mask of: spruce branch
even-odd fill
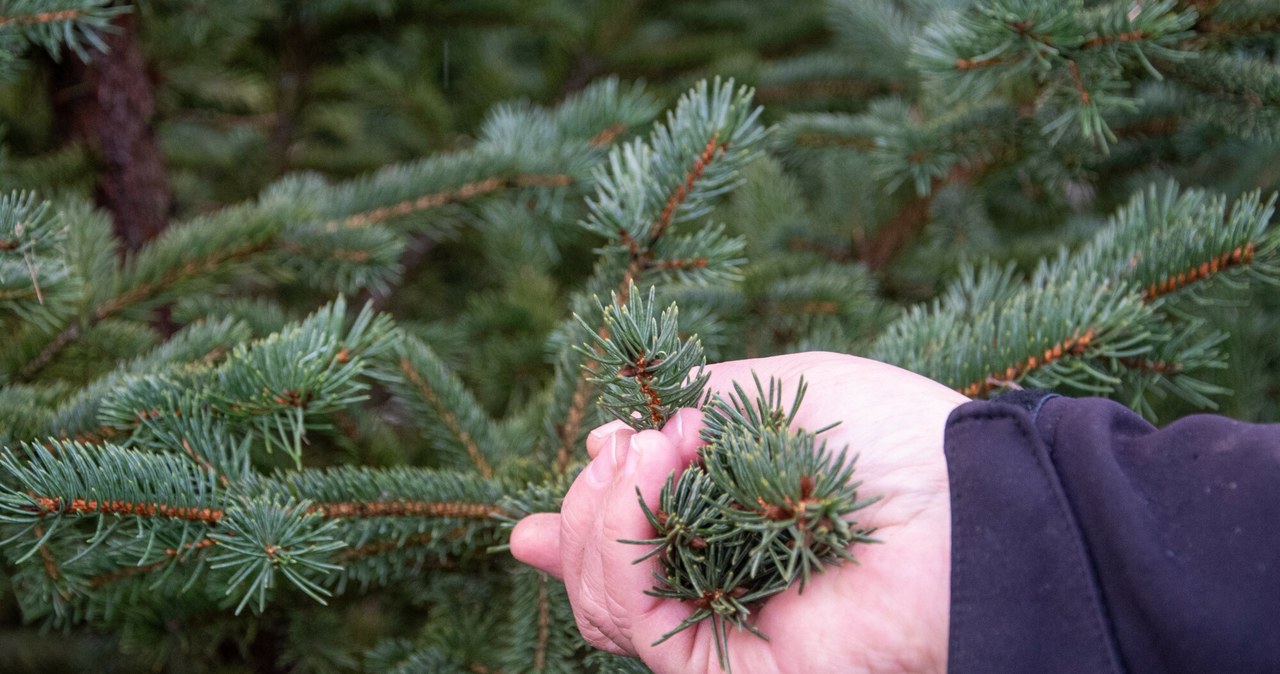
[[[108,51],[99,33],[110,28],[111,18],[132,10],[126,6],[113,6],[112,0],[17,0],[7,3],[0,18],[0,32],[15,31],[27,41],[38,46],[59,59],[62,47],[68,47],[84,61],[92,60],[90,50],[101,53]],[[6,51],[14,48],[6,45]]]
[[[612,124],[635,125],[653,116],[653,102],[638,88],[621,87],[616,80],[604,80],[552,110],[524,109],[494,114],[475,149],[391,166],[368,176],[333,186],[312,176],[286,178],[265,190],[257,200],[172,226],[129,261],[120,272],[98,270],[106,276],[89,278],[89,307],[80,317],[60,316],[61,330],[42,343],[35,355],[17,368],[17,381],[32,382],[70,346],[90,335],[90,329],[111,319],[145,317],[148,311],[197,290],[216,287],[247,269],[281,271],[315,285],[350,293],[356,289],[388,290],[397,279],[406,232],[448,233],[465,214],[462,205],[512,190],[540,196],[539,202],[556,202],[547,194],[584,182],[603,150],[587,141]]]
[[[964,189],[977,184],[989,174],[1016,160],[1017,136],[1026,125],[1021,112],[1001,103],[958,104],[939,111],[922,110],[896,98],[872,101],[867,112],[859,115],[835,114],[795,114],[779,125],[777,136],[783,144],[790,145],[800,161],[812,161],[814,153],[832,149],[846,150],[864,160],[871,176],[889,193],[907,185],[913,190],[900,201],[900,205],[869,232],[855,236],[856,257],[873,270],[885,269],[922,232],[932,219],[934,202],[939,192],[948,187]]]
[[[187,575],[191,583],[206,567],[227,583],[229,595],[238,597],[238,611],[251,604],[261,611],[268,593],[283,578],[317,600],[352,583],[368,586],[413,576],[425,563],[462,559],[497,542],[498,516],[508,514],[498,503],[500,486],[460,474],[408,469],[337,468],[326,471],[285,472],[273,480],[245,477],[232,486],[239,496],[229,495],[225,486],[211,498],[214,505],[191,506],[179,501],[136,496],[133,500],[53,499],[26,494],[37,489],[14,490],[15,512],[6,522],[34,522],[41,556],[52,559],[45,546],[55,533],[49,530],[64,518],[96,519],[97,531],[86,546],[114,546],[99,563],[78,571],[76,578],[83,579],[83,600],[93,601],[93,592],[129,579],[153,576],[163,579],[190,559]],[[170,479],[182,490],[182,473],[210,474],[174,454],[142,454],[108,445],[97,449],[106,460],[138,460],[188,468],[156,471],[155,481]],[[82,492],[99,492],[119,478],[111,467],[79,476]],[[61,447],[58,462],[74,464],[69,470],[84,473],[83,446],[70,449]],[[116,537],[119,518],[138,518],[144,537]],[[72,558],[82,560],[88,551],[82,546]],[[146,489],[163,491],[171,487],[153,486]],[[32,528],[19,529],[18,539]]]
[[[119,430],[133,432],[133,444],[177,450],[183,439],[234,440],[220,445],[231,449],[250,437],[268,450],[282,449],[299,464],[307,431],[329,428],[331,415],[365,399],[369,385],[365,380],[369,360],[379,358],[390,348],[394,334],[389,317],[375,314],[368,305],[348,322],[345,300],[340,298],[303,320],[263,339],[237,345],[217,367],[200,367],[124,379],[100,405],[99,419]],[[225,450],[203,457],[225,473],[243,475],[247,454],[226,455]]]
[[[945,184],[968,182],[968,178],[981,174],[984,167],[1009,154],[1021,120],[1020,113],[1005,104],[994,102],[952,105],[940,111],[922,110],[901,99],[888,98],[872,101],[867,112],[857,115],[823,113],[791,115],[780,127],[777,134],[780,141],[798,148],[838,148],[854,150],[868,159],[873,177],[884,183],[886,191],[893,191],[903,185],[911,185],[919,198],[929,195]]]
[[[1036,104],[1046,112],[1041,129],[1058,140],[1074,125],[1083,137],[1105,149],[1116,138],[1105,117],[1110,111],[1136,107],[1136,100],[1124,92],[1129,86],[1123,75],[1125,68],[1143,68],[1155,79],[1162,77],[1151,60],[1181,60],[1189,55],[1182,41],[1197,20],[1194,10],[1179,11],[1173,0],[1131,6],[1117,3],[1085,12],[1081,3],[1026,3],[1015,0],[990,0],[959,12],[940,12],[925,29],[914,50],[914,60],[931,83],[955,100],[964,95],[982,96],[1011,83],[1029,81],[1044,94]]]
[[[88,551],[107,540],[125,517],[140,523],[147,549],[155,545],[158,536],[166,529],[165,522],[172,522],[186,539],[219,524],[226,514],[223,491],[214,474],[190,463],[181,455],[160,455],[112,446],[91,447],[72,442],[55,442],[56,452],[24,443],[21,455],[8,449],[0,450],[0,467],[10,478],[0,488],[0,522],[16,525],[17,532],[0,545],[20,545],[25,534],[39,528],[42,532],[36,543],[19,555],[18,562],[33,555],[62,528],[83,520],[94,523],[94,532],[87,540]]]
[[[166,548],[162,551],[167,558],[146,564],[128,564],[111,571],[103,572],[88,578],[88,588],[93,591],[126,579],[149,574],[165,569],[168,565],[185,561],[191,553],[206,549],[217,544],[217,539],[206,537],[178,548]]]
[[[529,671],[531,665],[541,664],[542,668],[531,671],[572,671],[580,665],[570,663],[587,648],[579,635],[564,585],[541,572],[531,569],[520,569],[511,575],[512,586],[508,619],[512,631],[500,645],[501,649],[495,661],[497,671]]]
[[[1216,3],[1212,6],[1202,6],[1206,3],[1198,3],[1197,9],[1199,17],[1194,26],[1195,33],[1199,38],[1226,42],[1253,37],[1262,34],[1276,32],[1280,27],[1280,16],[1264,3]]]
[[[605,337],[579,318],[580,324],[592,337],[591,348],[582,351],[598,365],[589,379],[603,385],[598,404],[601,408],[639,430],[661,428],[678,408],[696,406],[709,375],[702,370],[704,358],[701,345],[696,338],[683,339],[679,333],[678,310],[674,304],[663,311],[660,318],[654,319],[655,288],[650,288],[647,300],[640,298],[632,285],[623,298],[615,295],[609,307],[601,307]]]
[[[366,654],[365,670],[377,674],[416,674],[424,672],[456,672],[469,671],[475,674],[489,674],[490,670],[473,666],[468,668],[435,646],[415,647],[409,640],[395,639],[381,644]]]
[[[261,483],[259,489],[277,502],[292,500],[308,503],[305,512],[337,524],[331,535],[347,545],[346,551],[334,559],[344,567],[329,580],[338,592],[353,584],[360,586],[382,585],[412,577],[424,564],[457,563],[482,556],[499,541],[502,519],[511,516],[503,499],[503,483],[481,477],[474,471],[453,471],[406,467],[376,469],[361,467],[337,467],[324,470],[287,471]]]
[[[543,187],[567,187],[574,182],[573,176],[562,174],[522,175],[507,179],[492,177],[463,184],[458,187],[424,195],[387,206],[380,206],[368,211],[352,214],[341,220],[332,220],[322,225],[325,231],[335,231],[340,228],[353,229],[363,228],[392,219],[404,217],[446,205],[460,203],[501,190],[534,186]]]
[[[608,161],[595,169],[596,194],[587,201],[589,214],[581,226],[606,238],[607,244],[584,298],[608,294],[626,302],[633,287],[645,286],[651,270],[704,282],[718,274],[731,276],[741,245],[723,240],[710,248],[706,263],[667,263],[664,270],[662,259],[687,259],[679,243],[669,244],[663,240],[683,224],[703,218],[711,210],[715,199],[739,185],[741,168],[754,159],[765,134],[758,121],[760,109],[751,107],[752,90],[717,80],[713,85],[703,81],[681,98],[664,123],[656,125],[647,141],[639,139],[610,151]],[[584,424],[594,385],[581,365],[582,354],[574,353],[558,364],[556,389],[558,402],[557,416],[566,420],[555,432],[558,471],[566,470]],[[579,316],[586,315],[586,299],[580,299],[573,307]],[[594,331],[604,340],[609,336],[603,323]],[[703,233],[699,242],[712,245],[711,235]]]
[[[1229,282],[1250,279],[1273,281],[1280,277],[1274,258],[1280,246],[1280,233],[1269,224],[1277,200],[1275,194],[1264,201],[1259,192],[1245,193],[1229,205],[1225,197],[1199,189],[1181,189],[1172,181],[1162,186],[1154,185],[1136,194],[1110,218],[1108,224],[1080,254],[1083,263],[1093,260],[1116,277],[1136,287],[1145,302],[1162,303],[1171,295],[1193,297],[1211,278]]]
[[[89,333],[91,328],[109,320],[130,315],[145,315],[145,311],[200,286],[215,285],[271,249],[283,221],[276,209],[241,208],[228,210],[218,215],[196,219],[180,227],[171,227],[141,250],[114,279],[92,279],[102,284],[107,294],[79,319],[73,319],[40,349],[39,353],[20,368],[17,374],[18,381],[33,381],[66,348]],[[95,295],[105,292],[103,287],[90,288]]]
[[[538,586],[537,609],[537,635],[534,650],[534,667],[535,671],[544,669],[546,664],[547,650],[550,634],[550,600],[548,587],[549,579],[543,574],[538,574],[537,579]]]
[[[429,433],[434,445],[446,450],[460,465],[464,460],[488,479],[494,475],[492,464],[497,447],[495,422],[487,415],[460,379],[426,343],[410,335],[400,335],[391,354],[392,363],[383,358],[378,364],[382,377],[401,400],[411,407],[416,421]]]
[[[15,329],[20,323],[29,323],[47,331],[56,324],[58,314],[66,310],[73,300],[78,285],[72,270],[65,259],[69,236],[67,223],[52,210],[48,202],[38,200],[34,194],[27,192],[13,192],[0,198],[0,328]]]
[[[320,604],[331,593],[319,584],[318,579],[335,572],[341,571],[341,567],[329,561],[333,552],[346,545],[332,536],[336,524],[322,521],[315,513],[308,513],[308,503],[277,503],[270,500],[257,499],[243,503],[233,510],[219,531],[210,535],[222,552],[209,559],[210,569],[225,569],[232,573],[226,595],[241,594],[235,610],[238,614],[256,598],[256,610],[263,611],[267,594],[278,582],[277,573]]]
[[[72,438],[87,444],[93,444],[119,437],[125,429],[100,423],[98,414],[101,403],[112,391],[130,377],[150,373],[189,372],[219,364],[237,344],[248,340],[251,336],[248,327],[243,322],[230,318],[209,320],[196,320],[172,335],[168,341],[152,350],[118,366],[116,370],[84,385],[75,395],[58,403],[45,433],[65,439]]]
[[[1242,283],[1250,279],[1274,282],[1280,275],[1274,260],[1280,237],[1269,223],[1275,199],[1263,201],[1257,192],[1244,195],[1228,207],[1225,198],[1198,190],[1181,190],[1173,183],[1136,194],[1086,246],[1072,255],[1063,250],[1055,260],[1043,261],[1024,284],[1006,268],[964,269],[958,282],[928,308],[918,307],[887,328],[870,351],[873,356],[947,383],[968,396],[981,396],[1000,388],[1026,384],[1044,388],[1066,387],[1095,392],[1148,391],[1156,382],[1193,401],[1207,401],[1206,395],[1219,390],[1195,379],[1195,371],[1222,366],[1213,346],[1221,340],[1168,313],[1172,304],[1183,298],[1195,299],[1205,280],[1215,279],[1225,283]],[[1150,409],[1135,397],[1135,406]]]
[[[0,450],[0,466],[18,486],[0,486],[0,503],[7,513],[6,522],[32,522],[62,515],[83,515],[116,514],[180,519],[214,524],[225,514],[217,504],[219,491],[210,472],[190,465],[178,456],[153,454],[106,445],[103,450],[73,442],[53,441],[55,452],[29,444],[23,444],[21,457],[10,449]]]
[[[401,551],[412,548],[431,545],[438,541],[438,536],[433,532],[426,532],[405,537],[364,543],[358,546],[345,548],[336,555],[335,560],[344,567],[344,572],[349,572],[348,564],[371,557]],[[462,529],[456,529],[448,533],[448,537],[462,536]]]
[[[81,11],[73,9],[42,12],[36,14],[15,16],[11,15],[0,16],[0,27],[15,25],[25,25],[66,21],[74,20],[82,15]]]
[[[317,513],[326,518],[340,518],[347,519],[377,517],[430,517],[486,520],[504,512],[502,508],[496,505],[480,503],[454,502],[443,502],[416,500],[398,500],[360,501],[351,501],[311,504],[307,509],[307,513]]]

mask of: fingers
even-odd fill
[[[607,444],[614,435],[621,434],[625,437],[635,434],[635,430],[619,419],[598,427],[589,433],[586,442],[587,454],[593,459],[597,456],[601,448]]]
[[[669,438],[681,455],[686,457],[687,461],[692,461],[696,456],[697,447],[701,444],[699,435],[703,426],[701,412],[693,408],[682,408],[675,413],[662,429],[663,434]],[[636,431],[620,419],[599,426],[589,433],[586,442],[587,454],[594,459],[604,447],[610,446],[634,435]]]
[[[560,515],[545,513],[531,515],[520,521],[511,534],[511,552],[517,559],[564,580],[580,631],[590,644],[613,653],[635,654],[686,618],[691,609],[681,604],[644,594],[655,584],[654,574],[660,570],[657,558],[633,563],[649,550],[643,546],[619,541],[652,539],[655,533],[638,501],[637,492],[649,508],[656,510],[662,488],[669,476],[678,475],[697,455],[703,423],[700,411],[686,408],[677,412],[661,431],[637,432],[622,422],[607,423],[588,434],[587,449],[592,459],[571,486]]]
[[[510,549],[513,556],[520,561],[543,571],[557,578],[564,578],[561,562],[560,537],[561,515],[553,513],[536,513],[526,517],[517,523],[510,536]]]
[[[519,560],[559,578],[563,578],[560,545],[560,515],[550,513],[539,513],[527,517],[518,523],[512,532],[510,542],[512,554]],[[609,461],[592,461],[586,472],[596,484],[606,484],[611,482],[617,466],[624,465],[631,438],[636,434],[634,430],[623,422],[615,421],[596,428],[587,436],[587,452],[593,459],[605,450]],[[696,458],[698,435],[702,427],[701,413],[692,409],[683,409],[678,411],[662,431],[675,448],[683,466]]]
[[[619,541],[651,539],[655,533],[638,501],[637,491],[651,509],[658,509],[659,494],[668,477],[681,472],[695,455],[701,416],[695,410],[681,410],[663,431],[634,432],[628,428],[602,426],[591,443],[596,456],[574,483],[564,501],[559,533],[561,570],[580,631],[596,647],[615,652],[632,654],[684,619],[690,609],[676,602],[665,601],[644,594],[655,584],[653,574],[659,570],[655,557],[639,564],[633,563],[648,551],[648,547]],[[638,632],[644,636],[640,643],[634,637]]]
[[[667,437],[683,460],[682,466],[692,462],[697,458],[697,450],[703,444],[700,435],[704,426],[703,417],[701,411],[691,408],[684,408],[677,411],[662,429],[662,434]]]
[[[665,431],[643,431],[633,437],[620,478],[609,492],[602,512],[603,524],[599,551],[605,586],[616,633],[613,640],[631,654],[647,650],[649,645],[686,618],[692,610],[688,605],[646,594],[656,583],[655,574],[660,572],[660,563],[656,555],[638,563],[638,559],[650,551],[652,547],[618,542],[622,540],[642,540],[654,538],[655,532],[638,503],[640,498],[651,511],[658,511],[662,487],[669,478],[678,476],[689,463],[686,452],[681,451],[677,442],[673,442]],[[674,433],[679,441],[686,440],[684,435]]]

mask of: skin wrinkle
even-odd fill
[[[613,634],[619,635],[612,640],[620,647],[630,651],[634,651],[633,635],[634,631],[632,624],[623,619],[628,615],[628,607],[619,602],[613,595],[605,590],[603,604],[608,607],[608,617],[610,621]],[[608,518],[599,518],[603,534],[597,540],[606,541],[617,541],[628,537],[626,532],[615,530]],[[613,585],[610,581],[613,574],[609,566],[602,564],[600,576],[606,587]],[[617,546],[621,543],[612,543]],[[619,479],[625,479],[624,475]]]
[[[590,605],[602,605],[608,598],[608,589],[603,585],[605,564],[599,550],[592,546],[584,559],[582,578],[580,585],[582,599]],[[608,625],[599,620],[599,616],[594,612],[588,616],[590,624],[598,630],[609,641],[616,647],[622,647],[607,630]],[[596,532],[592,539],[600,541],[604,524],[602,520],[596,518],[593,522],[593,528]]]
[[[565,507],[561,514],[561,532],[562,546],[571,549],[583,549],[582,557],[570,557],[562,558],[566,587],[575,606],[581,605],[581,598],[590,591],[584,569],[589,559],[595,556],[595,551],[588,533],[594,532],[597,523],[591,513],[580,508]],[[605,642],[602,634],[590,621],[591,617],[575,610],[575,621],[583,635],[592,645],[603,648]],[[572,486],[566,498],[566,503],[573,503],[570,499],[575,493],[590,488],[583,479],[578,479]]]

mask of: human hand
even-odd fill
[[[796,586],[770,599],[753,614],[754,624],[769,640],[731,629],[727,648],[733,671],[739,674],[847,672],[944,672],[946,668],[950,559],[950,502],[942,432],[950,410],[968,399],[936,382],[879,362],[834,353],[807,353],[710,365],[710,390],[725,393],[735,380],[751,391],[751,375],[781,380],[784,400],[790,400],[802,375],[809,388],[794,423],[813,430],[839,420],[841,424],[821,436],[836,451],[846,445],[859,456],[854,478],[863,481],[859,494],[881,499],[856,513],[859,527],[874,528],[879,544],[859,545],[853,552],[859,563],[832,567],[812,577],[801,594]],[[651,644],[694,611],[688,604],[647,595],[660,564],[656,558],[633,564],[646,550],[619,539],[642,540],[655,535],[636,501],[636,490],[652,509],[669,473],[679,472],[697,457],[701,412],[680,410],[661,431],[636,432],[618,421],[593,430],[586,445],[592,460],[567,493],[561,514],[536,514],[521,521],[511,535],[511,550],[517,558],[564,579],[580,630],[590,643],[609,652],[639,656],[656,674],[720,671],[710,621],[705,621],[655,646]]]

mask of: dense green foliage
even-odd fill
[[[1280,187],[1280,5],[1269,0],[1132,2],[1029,0],[928,0],[792,2],[518,2],[154,0],[126,9],[105,0],[16,0],[0,4],[0,335],[0,671],[391,672],[643,671],[636,663],[585,649],[557,582],[514,563],[502,549],[506,523],[523,512],[554,509],[585,457],[581,438],[605,417],[596,404],[610,367],[633,368],[609,350],[620,326],[601,320],[600,303],[649,296],[680,306],[680,329],[696,333],[712,361],[818,348],[867,354],[916,370],[976,397],[1024,384],[1115,397],[1157,419],[1213,407],[1245,420],[1280,421],[1280,308],[1274,289],[1280,244],[1271,195]],[[174,199],[166,231],[137,251],[120,253],[119,227],[93,200],[113,158],[68,133],[67,61],[113,59],[98,49],[127,16],[135,20],[157,109],[152,121]],[[713,469],[768,473],[777,466],[727,464]],[[625,409],[637,400],[605,397],[603,408]]]

